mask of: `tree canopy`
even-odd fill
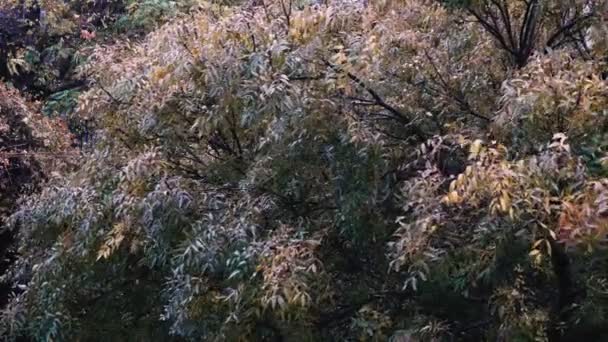
[[[36,8],[28,32],[41,43],[0,45],[4,81],[22,90],[0,87],[0,93],[14,94],[5,107],[0,100],[0,165],[19,165],[19,177],[37,172],[40,181],[23,180],[9,192],[22,195],[16,206],[12,197],[5,229],[16,234],[14,261],[3,277],[13,290],[0,315],[0,331],[6,338],[48,341],[191,341],[570,341],[577,338],[608,339],[607,321],[608,145],[608,3],[604,0],[496,0],[440,1],[425,0],[129,1],[25,1],[12,8]],[[43,61],[25,58],[50,47],[48,37],[71,44],[63,74],[50,65],[48,82],[40,82],[40,69],[27,67]],[[10,138],[35,158],[6,159]],[[83,135],[95,135],[86,148],[70,142],[70,134]],[[8,28],[0,15],[0,36]],[[27,33],[10,34],[15,43]],[[31,91],[37,81],[46,91]]]

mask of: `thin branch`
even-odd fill
[[[481,14],[477,12],[470,7],[468,10],[470,14],[474,16],[479,23],[496,39],[503,49],[509,53],[513,56],[516,56],[516,51],[511,47],[507,44],[499,29],[494,26],[483,18],[482,18]]]
[[[454,91],[443,77],[431,56],[425,50],[425,54],[431,65],[434,71],[439,79],[441,84],[444,86],[446,94],[447,95],[455,100],[464,111],[465,113],[486,121],[490,121],[489,118],[476,112],[465,98],[460,90],[456,90],[457,94],[454,94]]]
[[[551,36],[547,41],[546,46],[550,47],[554,47],[558,38],[566,34],[572,30],[575,26],[594,17],[595,13],[589,13],[589,14],[578,17],[574,19],[567,24],[561,27],[555,32]]]
[[[286,19],[286,29],[288,33],[291,26],[291,22],[292,4],[292,0],[287,0],[289,1],[289,5],[290,6],[286,7],[284,1],[286,0],[280,0],[280,4],[284,15]]]
[[[514,47],[516,46],[516,42],[512,27],[510,15],[508,7],[504,0],[491,0],[498,8],[502,18],[511,46]]]
[[[95,82],[100,89],[114,102],[119,105],[125,104],[123,102],[116,98],[105,88],[98,82]]]
[[[290,76],[289,79],[291,81],[301,81],[316,80],[320,80],[324,78],[326,76],[322,74],[318,75],[306,75]]]
[[[253,52],[257,52],[257,45],[256,41],[255,36],[249,22],[247,22],[247,27],[250,32],[250,36],[252,41],[253,48]]]
[[[334,65],[327,60],[323,60],[324,64],[336,72],[343,73],[357,85],[368,93],[372,97],[375,102],[375,104],[385,109],[389,112],[394,115],[397,120],[404,124],[410,124],[412,121],[408,116],[396,108],[385,102],[383,98],[373,89],[370,87],[363,81],[352,73],[343,70],[339,67]],[[412,126],[412,130],[415,135],[420,138],[424,140],[428,138],[428,134],[424,132],[417,126]]]

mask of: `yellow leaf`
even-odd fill
[[[510,208],[511,204],[511,201],[509,196],[506,192],[504,193],[503,193],[499,200],[500,202],[500,207],[503,212],[508,212]]]
[[[545,239],[540,239],[538,240],[533,244],[532,248],[534,249],[540,245],[544,240]]]
[[[461,198],[458,193],[457,191],[452,191],[447,195],[446,199],[447,199],[446,201],[451,204],[455,204],[460,202]]]
[[[476,158],[479,154],[482,148],[482,142],[480,139],[476,139],[471,145],[469,150],[470,154],[469,158],[472,159]]]

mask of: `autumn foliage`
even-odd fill
[[[608,199],[607,139],[608,87],[607,3],[602,0],[559,1],[513,0],[434,1],[426,0],[362,1],[333,0],[221,1],[166,2],[145,0],[122,3],[107,32],[96,24],[73,32],[87,58],[70,69],[71,78],[84,80],[77,92],[48,98],[45,113],[65,112],[64,121],[84,123],[97,139],[79,151],[78,165],[45,165],[39,169],[49,175],[37,191],[25,193],[6,226],[18,233],[18,258],[5,277],[15,288],[1,315],[0,326],[5,337],[37,340],[348,341],[568,341],[573,338],[606,339]],[[59,130],[40,129],[42,142],[57,143],[61,138],[43,136]],[[65,151],[73,147],[60,144],[52,150]],[[71,3],[70,10],[91,13]],[[144,34],[130,37],[124,30]]]

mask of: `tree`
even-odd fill
[[[514,64],[520,68],[525,66],[532,55],[539,49],[553,49],[569,45],[573,46],[583,57],[589,57],[592,52],[589,45],[588,33],[589,29],[605,9],[606,4],[602,1],[553,1],[543,2],[535,0],[527,1],[493,0],[472,1],[465,4],[467,10],[475,19],[497,42],[500,48],[508,54]]]
[[[606,46],[596,39],[587,56],[578,52],[575,44],[559,44],[546,51],[536,42],[554,27],[543,19],[521,38],[535,47],[514,46],[526,63],[515,62],[495,45],[498,38],[481,19],[508,11],[527,23],[526,7],[510,2],[488,3],[484,10],[449,8],[436,2],[417,0],[383,2],[331,1],[326,4],[289,0],[234,3],[204,2],[190,12],[177,14],[138,42],[120,41],[98,47],[78,72],[91,78],[90,87],[79,99],[75,115],[93,122],[100,140],[78,168],[50,180],[39,192],[27,197],[11,217],[11,226],[19,228],[19,258],[11,274],[22,289],[5,308],[1,323],[7,337],[24,336],[39,340],[157,339],[176,340],[381,340],[454,338],[460,340],[563,340],[580,330],[600,336],[605,318],[604,188],[605,181],[603,132],[606,84],[601,78]],[[599,13],[587,27],[590,32],[606,29]]]

